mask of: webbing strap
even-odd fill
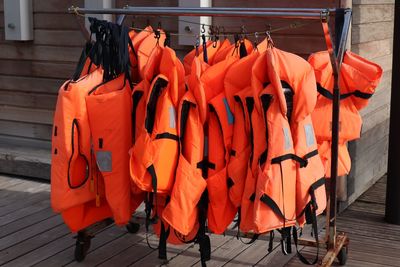
[[[197,163],[197,168],[201,169],[202,170],[207,169],[211,169],[215,170],[215,164],[211,162],[206,159],[203,159],[203,160]]]
[[[166,132],[159,134],[156,135],[155,139],[168,139],[176,141],[179,141],[179,137],[176,135]]]
[[[247,56],[247,48],[246,50],[245,42],[244,41],[240,41],[239,50],[239,52],[240,58],[244,58],[243,57]]]
[[[303,158],[307,160],[308,159],[317,155],[318,155],[318,149],[316,149],[306,154]]]
[[[208,59],[207,48],[206,38],[204,34],[202,34],[202,40],[203,44],[202,42],[203,50],[203,59],[205,63],[208,63]]]
[[[234,184],[235,184],[232,178],[230,177],[228,177],[227,180],[227,186],[229,190]]]
[[[167,258],[167,250],[166,248],[167,244],[167,240],[170,233],[170,229],[168,226],[168,229],[165,229],[164,223],[161,221],[160,220],[161,226],[160,237],[159,241],[159,245],[158,249],[159,253],[158,258],[161,259],[166,260]]]
[[[131,117],[132,123],[132,132],[133,144],[135,143],[136,135],[136,117],[137,109],[139,102],[142,97],[144,93],[143,91],[136,90],[132,95],[132,113]]]
[[[282,212],[276,202],[270,197],[266,194],[265,193],[260,197],[260,201],[271,208],[272,211],[277,215],[286,221],[289,221]]]
[[[365,99],[369,99],[374,94],[362,92],[360,90],[356,90],[353,92],[342,94],[340,96],[340,100],[345,99],[351,96],[359,97],[360,98]],[[333,95],[330,91],[323,87],[318,83],[317,84],[317,89],[318,93],[331,100],[333,99]]]
[[[145,128],[150,135],[153,131],[155,121],[156,113],[156,108],[158,99],[160,96],[163,90],[168,85],[168,81],[159,77],[155,82],[153,88],[151,88],[151,91],[149,99],[147,105],[146,109]]]
[[[307,160],[296,155],[292,153],[288,153],[281,156],[276,157],[271,160],[271,164],[279,164],[283,161],[290,159],[297,161],[300,165],[301,168],[307,166],[308,162]]]

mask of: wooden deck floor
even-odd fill
[[[78,263],[73,260],[75,241],[60,217],[51,211],[49,199],[49,184],[9,177],[0,175],[0,265],[9,266],[119,266],[158,266],[162,264],[157,257],[157,252],[149,248],[146,243],[144,227],[136,234],[130,234],[123,228],[110,226],[101,231],[92,241],[91,247],[84,262]],[[348,266],[400,266],[400,226],[389,225],[383,222],[386,180],[383,178],[340,215],[338,222],[338,230],[347,232],[350,237]],[[212,235],[212,259],[207,266],[303,266],[296,257],[282,255],[277,243],[271,255],[267,255],[267,242],[261,239],[249,246],[243,244],[235,238],[233,233],[225,236]],[[170,260],[167,266],[199,266],[198,246],[185,245],[183,246],[168,246],[168,256]],[[309,248],[302,248],[303,253],[311,258],[315,255],[313,250]],[[156,244],[156,239],[150,235],[150,243]]]

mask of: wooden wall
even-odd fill
[[[50,148],[50,141],[53,110],[55,106],[58,88],[73,72],[76,62],[79,57],[84,41],[75,18],[65,12],[70,5],[82,6],[84,1],[61,1],[53,0],[47,1],[33,0],[34,22],[34,40],[25,42],[9,41],[4,41],[4,24],[3,1],[0,1],[0,172],[6,172],[44,178],[49,178]]]
[[[352,202],[387,171],[387,157],[390,103],[392,56],[393,34],[394,0],[353,0],[353,12],[351,48],[353,52],[357,53],[364,57],[377,63],[383,68],[384,72],[381,82],[368,107],[361,111],[363,120],[362,139],[349,143],[349,148],[352,158],[352,170],[348,178],[348,202]]]

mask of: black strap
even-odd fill
[[[139,102],[142,97],[144,93],[143,91],[137,90],[132,94],[132,119],[131,117],[132,123],[132,132],[133,144],[135,143],[136,133],[136,117],[137,109]]]
[[[211,162],[206,159],[203,159],[203,160],[197,163],[197,168],[201,169],[202,170],[207,169],[211,169],[215,170],[216,167],[214,163]]]
[[[271,253],[273,250],[273,243],[274,237],[275,235],[273,229],[271,232],[270,230],[270,235],[268,248],[268,252]]]
[[[203,44],[202,42],[203,50],[203,59],[205,63],[208,63],[208,58],[207,49],[206,38],[204,34],[202,34],[202,40]]]
[[[155,139],[168,139],[176,141],[179,141],[179,137],[176,135],[166,132],[159,134],[156,135]]]
[[[236,151],[232,149],[231,148],[230,155],[231,156],[236,156]]]
[[[301,168],[307,166],[308,162],[307,160],[296,155],[292,153],[289,153],[284,155],[276,157],[271,160],[271,164],[278,164],[282,162],[283,161],[290,159],[297,161],[300,165]]]
[[[78,120],[73,118],[71,130],[72,128],[71,139],[71,155],[68,162],[67,179],[69,188],[73,189],[77,189],[81,187],[86,183],[89,178],[90,174],[89,167],[89,162],[85,155],[81,153],[80,148],[80,133],[78,121]],[[71,178],[71,173],[70,175],[72,161],[75,153],[75,127],[77,132],[78,137],[77,140],[78,140],[77,147],[78,156],[82,158],[85,162],[86,166],[85,177],[82,182],[77,185],[76,186],[72,185]]]
[[[256,196],[254,192],[249,198],[250,201],[253,202],[255,201],[255,196]]]
[[[208,235],[206,235],[206,221],[207,217],[208,201],[208,194],[207,190],[205,190],[202,195],[200,200],[198,204],[198,208],[199,212],[198,215],[199,225],[199,229],[197,235],[196,241],[199,245],[200,256],[201,260],[201,264],[202,266],[206,266],[206,261],[209,261],[211,258],[211,244],[210,239]]]
[[[191,102],[184,100],[182,103],[181,111],[180,124],[180,135],[179,137],[181,142],[182,142],[185,134],[186,126],[189,114],[190,106],[191,106]]]
[[[74,81],[78,80],[81,75],[84,68],[86,62],[88,58],[88,55],[93,46],[93,43],[90,41],[86,43],[85,46],[82,51],[78,62],[74,73],[72,77],[73,82]],[[90,58],[89,59],[90,61]],[[90,67],[89,68],[90,70]]]
[[[168,81],[164,79],[159,77],[155,82],[150,94],[149,100],[147,104],[146,110],[145,127],[148,133],[151,134],[153,131],[155,121],[156,113],[156,108],[158,99],[160,96],[162,92],[166,87],[168,85]]]
[[[282,253],[285,255],[292,253],[291,242],[291,231],[292,227],[286,227],[279,230],[281,234],[281,238],[280,242]]]
[[[373,94],[372,93],[368,93],[362,92],[359,90],[355,90],[353,93],[354,96],[364,99],[367,99],[371,98]]]
[[[229,190],[234,184],[235,184],[232,178],[230,177],[228,177],[227,180],[227,186]]]
[[[259,158],[259,164],[262,165],[266,162],[268,154],[268,149],[265,149],[262,153]]]
[[[154,196],[156,204],[155,214],[152,219],[152,223],[154,224],[157,223],[158,219],[158,213],[157,208],[158,210],[157,199],[157,177],[155,169],[153,164],[147,168],[147,170],[151,176],[151,180],[153,191]]]
[[[251,115],[253,111],[254,107],[254,98],[252,97],[246,97],[246,105],[248,112],[249,116],[250,130],[250,140],[251,148],[250,156],[249,158],[251,163],[253,161],[254,147],[254,134],[252,120]]]
[[[239,52],[240,58],[244,58],[243,57],[247,56],[247,50],[245,44],[245,42],[243,41],[241,41],[239,47]]]
[[[170,227],[167,228],[169,229],[166,229],[162,220],[160,220],[161,227],[160,234],[159,245],[158,249],[159,253],[158,258],[161,259],[166,260],[167,258],[167,250],[166,248],[167,244],[167,240],[170,233]]]
[[[273,199],[266,194],[264,194],[260,197],[260,201],[271,208],[272,211],[277,215],[286,221],[289,221],[282,212],[279,207]]]
[[[345,99],[351,96],[359,97],[360,98],[364,99],[368,99],[374,95],[370,93],[366,93],[359,91],[361,90],[354,90],[356,91],[344,94],[341,94],[340,96],[340,100]],[[323,87],[318,83],[317,84],[317,91],[322,95],[327,98],[331,100],[333,99],[333,95],[330,91]]]
[[[303,158],[307,160],[308,159],[310,158],[318,155],[318,149],[316,149],[306,154]]]

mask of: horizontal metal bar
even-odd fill
[[[326,12],[335,13],[336,9],[334,8],[258,8],[252,7],[248,8],[246,7],[242,8],[234,7],[200,7],[202,8],[196,7],[156,7],[156,9],[161,10],[176,10],[177,8],[181,8],[187,10],[191,10],[214,11],[240,11],[238,12],[246,11],[255,12],[259,11],[264,12],[298,12],[313,13],[317,13]],[[131,6],[129,5],[123,8],[132,9],[149,9],[154,10],[154,7]]]
[[[208,16],[231,17],[247,17],[251,18],[262,17],[285,18],[310,19],[318,20],[325,19],[330,15],[327,9],[321,9],[321,13],[288,11],[289,12],[281,11],[260,11],[226,10],[222,9],[218,10],[202,8],[182,8],[178,7],[169,9],[154,7],[144,7],[126,8],[120,9],[116,8],[94,9],[78,8],[72,7],[67,10],[71,13],[78,12],[82,14],[114,14],[137,15],[156,15],[179,16]]]

